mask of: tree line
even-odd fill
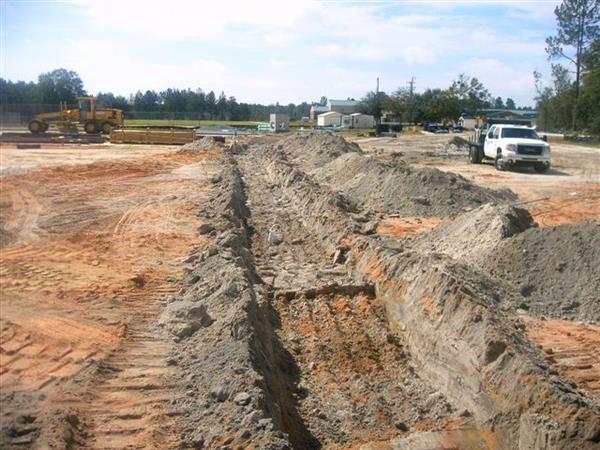
[[[534,72],[536,91],[536,105],[539,112],[538,122],[543,129],[551,131],[583,131],[598,135],[600,130],[600,2],[596,0],[564,0],[554,11],[557,23],[557,33],[546,39],[546,51],[549,61],[563,61],[564,65],[559,62],[551,65],[551,85],[544,84],[542,74],[538,71]]]
[[[476,78],[461,73],[447,89],[427,89],[421,93],[416,93],[408,88],[400,88],[389,95],[384,92],[369,92],[361,100],[359,104],[359,111],[373,115],[377,120],[386,112],[391,113],[399,120],[406,123],[439,122],[455,122],[464,112],[474,114],[483,109],[505,109],[514,110],[519,109],[530,110],[530,107],[517,107],[513,98],[493,97],[485,86]]]
[[[152,90],[138,91],[127,98],[110,92],[101,92],[96,95],[98,107],[117,108],[127,112],[126,117],[157,118],[164,117],[168,114],[198,120],[257,121],[267,121],[271,112],[285,113],[298,120],[309,115],[311,103],[305,102],[298,104],[291,103],[283,106],[278,103],[266,105],[251,103],[238,102],[234,96],[227,96],[223,91],[217,96],[214,91],[169,88],[159,92]],[[44,105],[57,108],[60,101],[66,101],[69,106],[75,106],[77,96],[87,95],[83,82],[76,72],[61,68],[39,75],[37,82],[14,82],[0,78],[0,97],[5,107],[16,108],[20,105]]]
[[[222,92],[217,96],[214,91],[169,88],[159,92],[152,90],[138,91],[127,98],[110,92],[101,92],[96,95],[98,107],[111,107],[123,110],[128,118],[158,118],[170,116],[178,118],[221,120],[258,121],[268,120],[270,112],[287,113],[293,121],[308,116],[312,104],[325,105],[328,99],[324,96],[317,102],[282,105],[278,103],[267,105],[240,102]],[[420,94],[401,88],[389,95],[382,92],[368,92],[358,105],[360,110],[379,118],[384,111],[392,113],[396,120],[414,123],[426,121],[455,121],[464,110],[474,112],[483,108],[516,109],[515,102],[510,98],[493,97],[478,79],[461,74],[448,89],[427,89]],[[83,82],[76,72],[62,69],[39,75],[38,83],[12,82],[0,78],[0,91],[4,105],[58,105],[62,100],[74,106],[77,96],[86,95]]]

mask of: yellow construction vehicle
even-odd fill
[[[122,110],[116,109],[96,109],[96,101],[94,97],[90,96],[77,97],[78,104],[78,108],[72,109],[67,109],[66,102],[60,102],[60,112],[44,113],[37,114],[29,123],[28,127],[30,132],[36,134],[45,132],[51,124],[61,128],[66,128],[70,129],[75,128],[79,125],[82,125],[86,133],[95,133],[100,132],[108,134],[115,127],[123,127],[123,114]]]

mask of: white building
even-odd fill
[[[330,112],[338,112],[344,114],[350,114],[355,113],[358,102],[353,100],[342,100],[328,99],[327,106]]]
[[[325,113],[330,111],[328,106],[314,105],[312,105],[309,114],[310,120],[317,120],[318,115]]]
[[[338,126],[338,127],[342,125],[342,119],[343,115],[341,113],[332,111],[318,115],[317,120],[317,125],[325,127],[326,126]]]
[[[374,119],[375,118],[371,115],[360,113],[355,113],[350,115],[351,119],[351,128],[373,128],[375,123]]]
[[[477,120],[475,117],[467,116],[461,116],[458,120],[458,125],[463,127],[465,129],[473,129],[475,128],[477,124]]]

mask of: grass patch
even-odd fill
[[[255,127],[261,122],[247,121],[229,121],[207,120],[180,120],[158,119],[125,119],[124,124],[126,126],[142,127],[146,126],[151,127],[188,127],[211,126]]]

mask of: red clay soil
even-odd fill
[[[3,436],[2,446],[33,445],[62,447],[65,439],[73,446],[89,448],[123,448],[132,445],[159,449],[176,445],[177,433],[176,412],[170,411],[167,402],[180,394],[176,369],[167,364],[171,342],[152,329],[166,296],[179,290],[178,277],[182,275],[187,254],[206,245],[195,229],[203,222],[195,215],[207,194],[211,163],[220,157],[217,153],[206,152],[193,154],[177,153],[120,161],[108,161],[48,168],[2,178],[2,200],[0,207],[2,230],[0,373],[3,404],[2,427],[9,437]],[[55,424],[63,411],[72,411],[64,424]],[[62,425],[71,430],[60,435]]]

